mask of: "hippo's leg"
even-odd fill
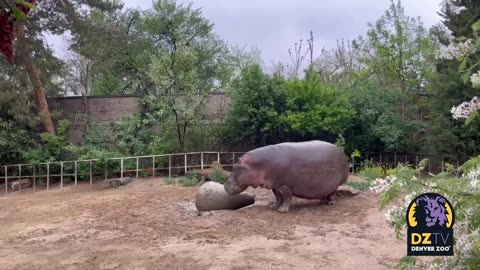
[[[328,201],[327,197],[325,197],[321,199],[319,203],[322,204],[327,204],[328,202]]]
[[[327,197],[327,201],[328,205],[332,205],[336,204],[336,191],[334,191],[334,192],[328,195]]]
[[[275,189],[272,189],[273,192],[275,196],[275,202],[270,203],[270,205],[269,206],[275,209],[278,209],[281,204],[282,204],[283,200],[282,195],[279,190]]]
[[[285,186],[281,186],[279,189],[282,198],[282,202],[277,210],[279,212],[283,212],[281,213],[288,212],[290,208],[291,202],[293,196],[292,192],[289,187]]]

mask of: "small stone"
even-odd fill
[[[10,183],[12,192],[13,191],[18,190],[20,190],[20,186],[21,184],[21,189],[27,188],[32,186],[32,181],[29,179],[22,179],[20,180],[14,181]]]
[[[349,186],[342,185],[340,186],[339,186],[336,192],[337,197],[338,196],[347,197],[352,197],[358,195],[360,191],[353,188]]]
[[[102,181],[102,184],[103,188],[115,188],[119,186],[125,185],[133,181],[133,179],[129,177],[123,177],[125,178],[109,179]]]
[[[219,183],[215,182],[207,182],[200,187],[196,196],[195,205],[198,211],[226,210],[235,210],[254,204],[256,198],[252,195],[244,193],[243,194],[231,195],[226,192],[223,185]]]

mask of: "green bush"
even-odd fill
[[[460,168],[460,169],[464,174],[468,174],[469,173],[474,169],[480,166],[480,155],[469,160],[463,164]]]
[[[383,170],[381,167],[377,166],[366,166],[359,172],[359,176],[365,179],[372,181],[378,178],[384,177],[383,176]]]
[[[26,157],[26,152],[33,148],[34,142],[30,135],[27,131],[22,128],[12,121],[8,121],[0,119],[0,164],[6,164],[23,163]]]
[[[216,164],[212,167],[212,171],[210,177],[212,181],[217,182],[223,184],[227,181],[228,177],[225,173],[225,172],[221,166]]]
[[[175,178],[166,178],[162,181],[164,181],[164,183],[168,185],[172,185],[177,183],[177,179]]]
[[[358,190],[364,191],[369,189],[371,184],[370,182],[358,182],[348,181],[344,184]]]
[[[177,179],[178,183],[179,183],[184,186],[194,186],[198,185],[201,181],[201,179],[197,177],[193,176],[191,177],[180,177]]]
[[[454,256],[447,256],[436,259],[431,262],[420,262],[415,258],[404,257],[397,265],[396,269],[480,269],[480,212],[478,206],[480,202],[480,166],[473,170],[467,175],[458,178],[453,175],[445,173],[439,174],[427,179],[418,179],[426,163],[424,159],[417,168],[408,167],[401,164],[394,170],[394,175],[388,176],[384,179],[380,179],[374,182],[371,189],[380,194],[380,211],[392,204],[386,215],[386,221],[395,231],[398,239],[402,238],[402,232],[406,227],[406,221],[405,214],[412,199],[425,192],[437,192],[448,198],[455,207],[455,217]]]

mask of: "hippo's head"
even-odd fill
[[[231,195],[235,195],[241,193],[250,186],[257,187],[261,185],[261,179],[260,175],[256,169],[249,165],[245,163],[241,163],[239,164],[235,164],[231,173],[228,179],[224,185],[225,191]]]

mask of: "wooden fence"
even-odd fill
[[[65,185],[77,186],[79,181],[88,181],[90,185],[99,180],[129,176],[137,178],[142,177],[169,177],[181,175],[192,169],[204,169],[210,167],[216,161],[227,170],[231,169],[238,159],[245,152],[191,152],[174,154],[139,156],[111,158],[103,160],[97,159],[38,163],[34,164],[20,164],[0,166],[0,191],[3,187],[5,195],[15,188],[22,192],[22,182],[27,181],[28,186],[32,186],[33,192],[40,190],[49,190],[54,186],[62,189]],[[427,154],[383,153],[369,153],[361,159],[350,160],[352,164],[351,173],[358,172],[366,162],[386,168],[393,168],[400,163],[418,165],[421,160],[428,159],[426,173],[436,173],[445,171],[447,162],[457,168],[467,160],[446,156],[434,156]]]
[[[91,186],[96,180],[129,176],[137,178],[142,177],[169,177],[181,175],[192,169],[202,169],[210,167],[216,161],[225,168],[231,168],[244,152],[193,152],[186,153],[110,158],[103,160],[98,159],[67,161],[50,162],[31,164],[20,164],[0,166],[0,188],[4,188],[5,194],[9,194],[9,190],[13,190],[12,183],[22,192],[22,181],[28,181],[32,186],[33,192],[40,190],[50,190],[53,185],[62,188],[67,184],[77,186],[79,181],[88,181]]]
[[[415,154],[407,153],[367,153],[363,158],[362,162],[357,161],[353,163],[356,172],[367,162],[371,162],[369,163],[386,168],[395,168],[399,163],[412,165],[417,166],[424,159],[429,159],[425,167],[425,171],[428,173],[434,173],[445,172],[447,168],[447,164],[449,164],[456,168],[460,166],[469,159],[467,158],[462,158],[454,156],[449,155],[445,155],[437,156],[429,154],[421,153],[413,153]]]

